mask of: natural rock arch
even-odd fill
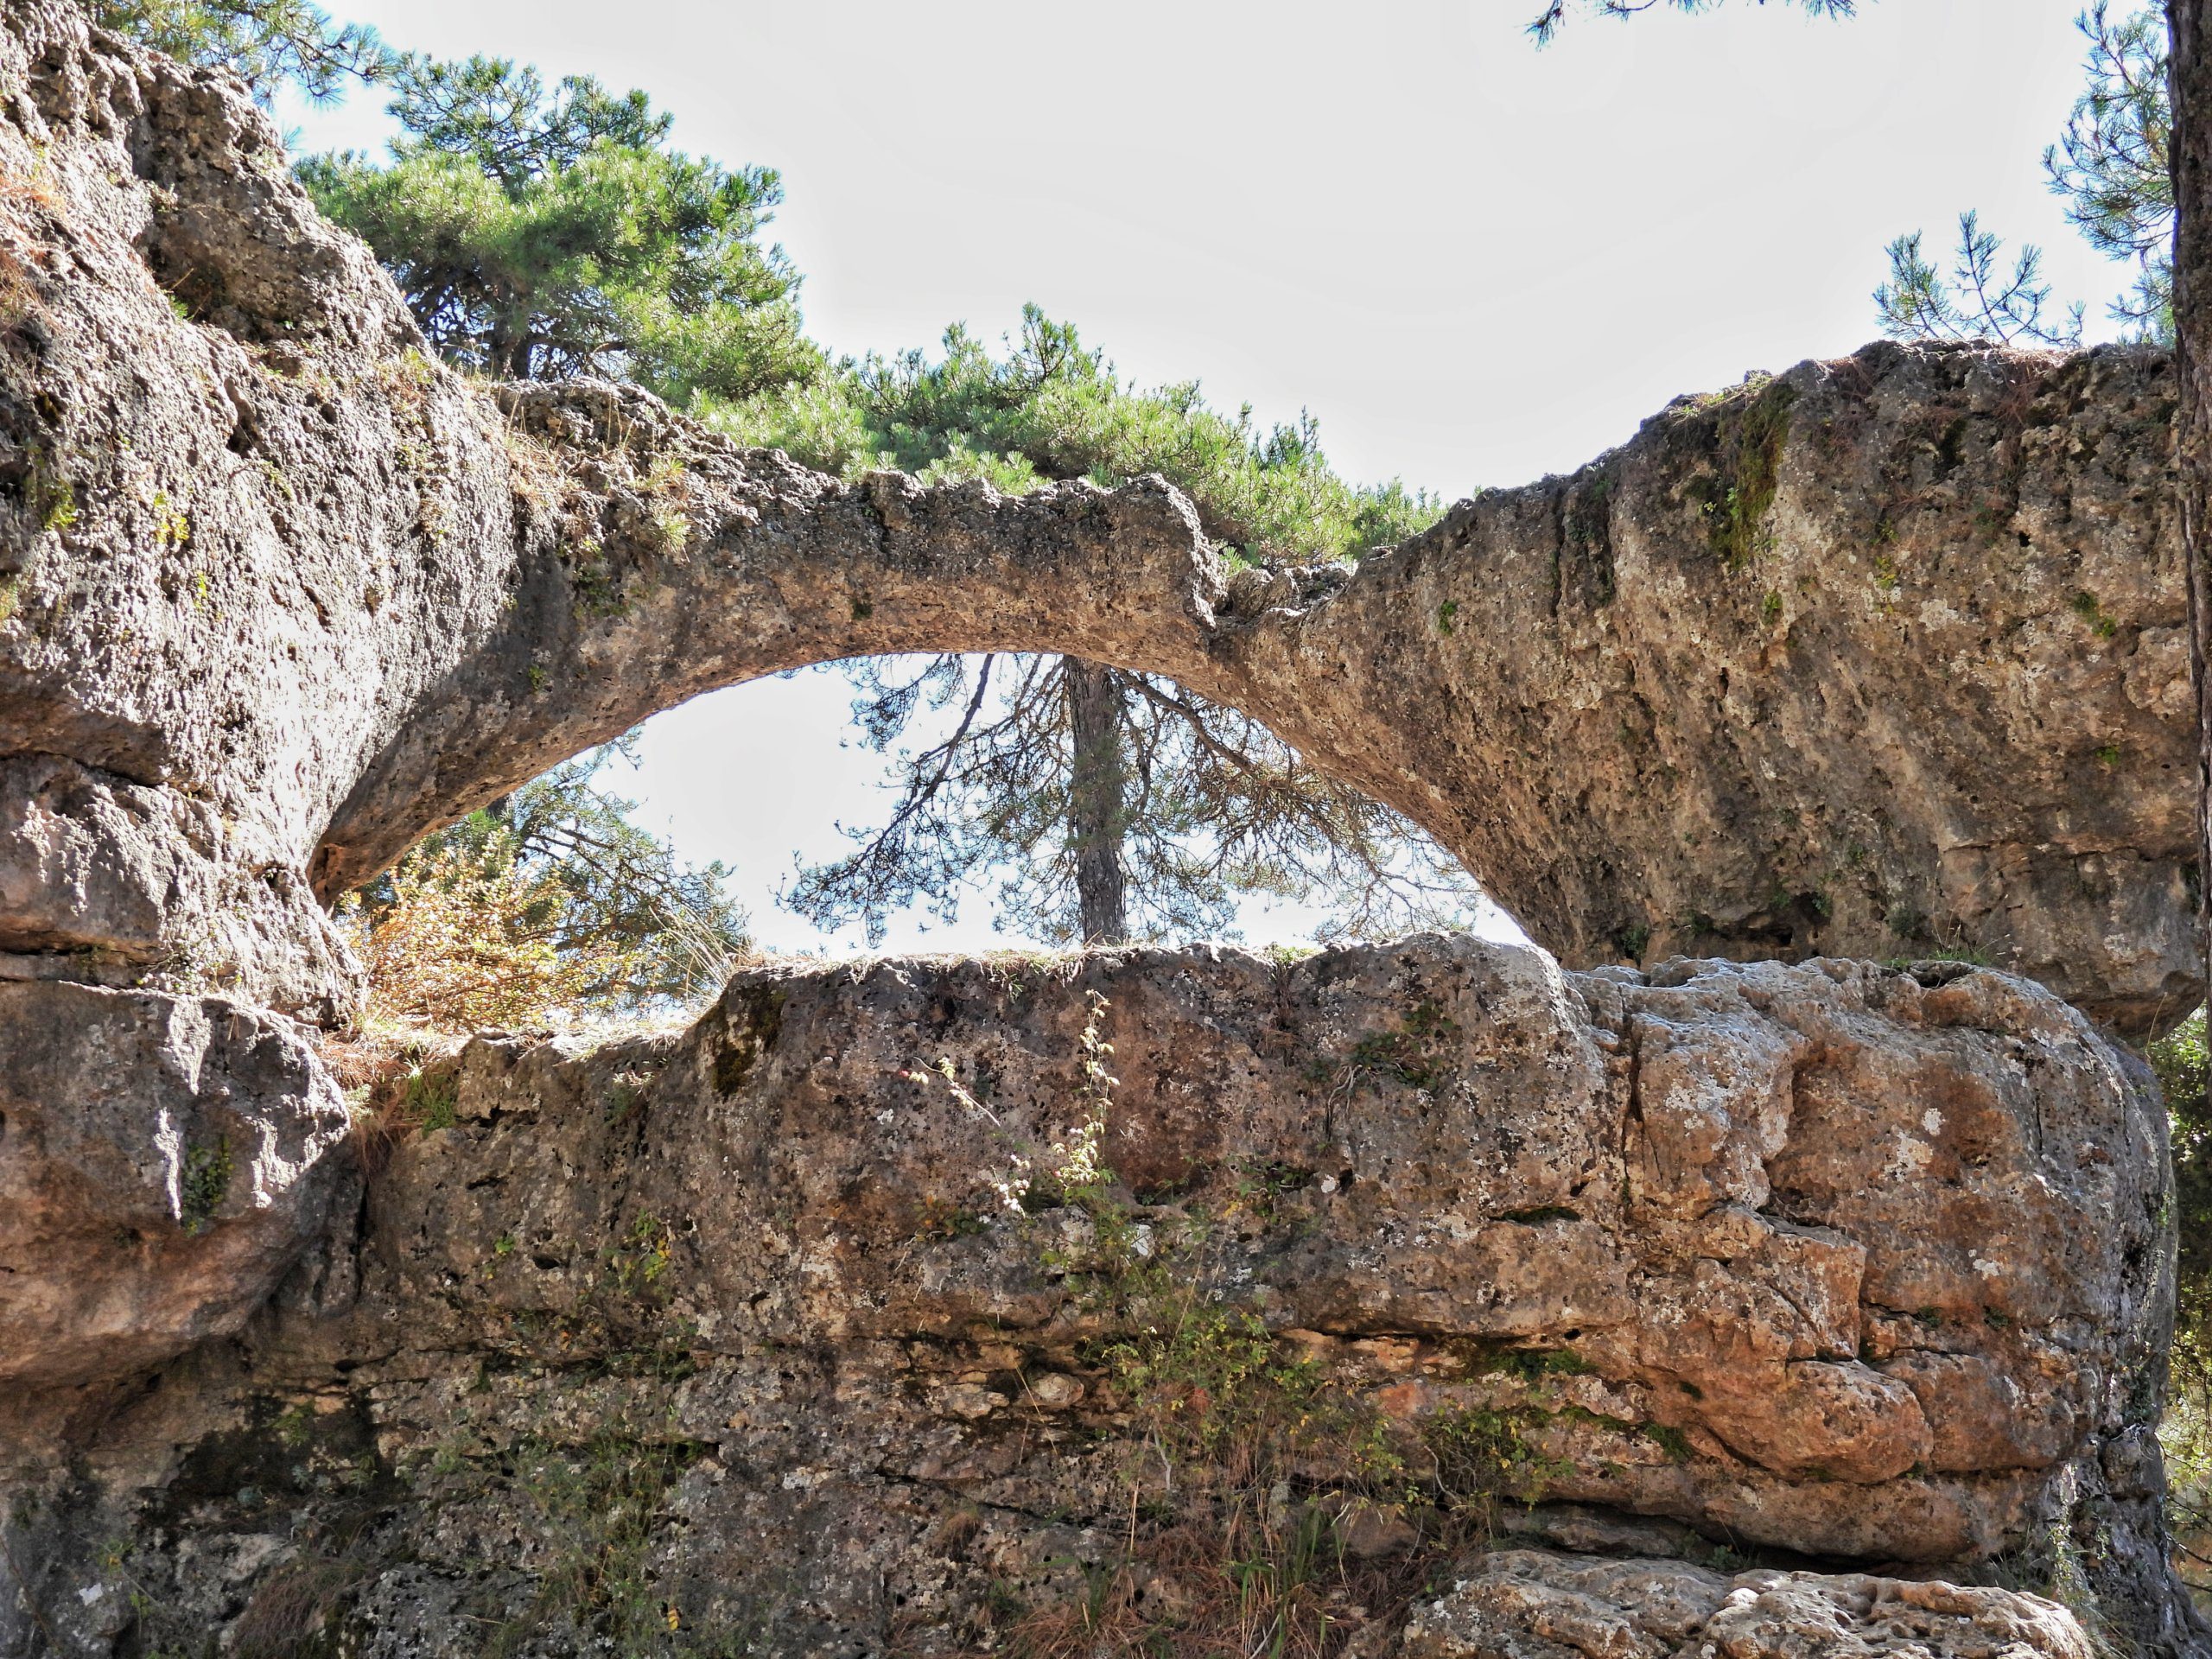
[[[883,476],[849,486],[721,442],[642,397],[601,385],[486,389],[440,369],[366,252],[318,220],[239,90],[92,34],[63,0],[5,0],[0,51],[0,1468],[10,1484],[3,1644],[56,1608],[111,1647],[111,1610],[72,1576],[174,1476],[182,1445],[217,1442],[284,1376],[368,1411],[357,1368],[395,1359],[398,1395],[470,1391],[437,1367],[501,1337],[492,1304],[558,1313],[646,1211],[766,1205],[779,1228],[855,1232],[834,1206],[850,1178],[734,1179],[732,1159],[821,1156],[779,1114],[834,1106],[869,1160],[920,1096],[878,1100],[924,1012],[974,1064],[1025,1022],[1065,1046],[1084,1016],[1072,983],[1028,1003],[981,969],[886,963],[858,1000],[831,971],[745,977],[690,1033],[582,1056],[494,1040],[448,1064],[455,1159],[419,1141],[397,1176],[340,1156],[348,1112],[296,1020],[341,1014],[351,971],[321,906],[438,823],[669,702],[801,662],[907,649],[1052,649],[1164,673],[1240,709],[1428,827],[1564,957],[1982,950],[2139,1033],[2173,1020],[2201,989],[2188,930],[2192,740],[2181,569],[2169,499],[2171,366],[2145,351],[2063,356],[1880,347],[1672,407],[1581,473],[1461,505],[1433,531],[1344,570],[1224,574],[1173,490],[1063,486],[1015,500]],[[1114,995],[1160,1149],[1224,1134],[1236,1166],[1304,1155],[1350,1252],[1325,1272],[1281,1255],[1326,1340],[1586,1341],[1592,1423],[1732,1428],[1742,1445],[1641,1439],[1646,1506],[1818,1548],[1978,1565],[2014,1540],[2094,1534],[2101,1593],[2168,1651],[2199,1643],[2163,1560],[2154,1421],[2171,1298],[2163,1122],[2140,1065],[2034,986],[1957,966],[1670,964],[1568,976],[1539,955],[1432,938],[1289,968],[1213,951],[1108,954],[1076,968]],[[794,1327],[745,1278],[814,1268],[726,1226],[690,1337],[727,1377],[794,1334],[830,1367],[854,1300]],[[1518,1306],[1488,1268],[1465,1307],[1360,1309],[1391,1272],[1428,1297],[1444,1270],[1506,1257],[1588,1265],[1599,1313]],[[968,1155],[874,1183],[881,1238],[855,1259],[901,1273],[931,1183]],[[931,1284],[1036,1300],[1006,1236],[953,1229],[940,1243],[972,1258]],[[537,1198],[590,1211],[526,1276],[491,1231]],[[1051,1116],[1061,1081],[1044,1041],[1026,1049],[1026,1109]],[[954,1336],[969,1310],[948,1303],[872,1337]],[[445,1219],[404,1238],[364,1198],[372,1180],[397,1211]],[[1347,1127],[1364,1053],[1390,1098]],[[1532,1165],[1514,1113],[1565,1124]],[[1878,1414],[1829,1421],[1817,1389],[1878,1401]],[[1843,1422],[1841,1478],[1801,1445]],[[747,1448],[758,1427],[721,1410],[701,1430]]]
[[[17,971],[130,981],[162,964],[282,1007],[339,1007],[345,972],[317,909],[432,828],[577,749],[699,691],[811,661],[903,649],[1045,649],[1161,672],[1242,709],[1434,833],[1540,940],[1572,963],[1702,955],[1983,953],[2138,1033],[2178,1019],[2200,993],[2190,918],[2188,649],[2170,479],[2171,367],[2147,350],[2065,355],[1880,347],[1670,408],[1580,473],[1463,503],[1435,531],[1342,570],[1224,575],[1172,489],[1061,486],[1019,500],[881,476],[849,486],[724,443],[637,393],[602,385],[484,388],[439,368],[366,251],[313,213],[264,119],[213,77],[89,43],[67,11],[32,7],[6,49],[19,117],[0,130],[0,164],[41,181],[1,219],[12,280],[0,392],[7,441],[0,599],[0,950],[41,960]]]
[[[893,474],[836,486],[768,456],[736,454],[637,395],[604,388],[506,388],[498,395],[516,427],[553,441],[573,480],[568,536],[542,569],[543,590],[481,653],[480,690],[440,689],[443,747],[372,766],[325,842],[330,879],[360,880],[428,823],[485,796],[654,709],[711,687],[804,662],[891,650],[1054,649],[1166,674],[1261,718],[1314,759],[1430,828],[1547,944],[1575,963],[1663,956],[1974,951],[2031,972],[2130,1030],[2170,1024],[2195,1000],[2186,868],[2186,648],[2173,526],[2164,499],[2170,371],[2154,354],[2111,352],[2075,359],[1878,348],[1707,400],[1685,399],[1581,474],[1462,504],[1438,530],[1345,570],[1224,574],[1185,504],[1156,481],[1107,493],[1074,485],[1009,501],[979,486],[927,492]],[[516,708],[510,693],[525,660],[546,674],[541,708]]]

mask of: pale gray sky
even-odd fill
[[[956,318],[995,339],[1033,299],[1146,383],[1198,378],[1217,405],[1252,402],[1264,422],[1313,411],[1332,460],[1355,480],[1399,476],[1452,495],[1571,468],[1624,438],[1671,397],[1864,343],[1887,239],[1915,226],[1947,248],[1957,210],[1978,207],[1988,229],[2044,244],[2058,290],[2101,308],[2126,281],[2067,228],[2037,166],[2080,83],[2075,0],[1867,0],[1856,21],[1824,23],[1776,4],[1579,24],[1540,54],[1521,32],[1537,0],[1390,0],[1362,7],[1294,0],[1119,0],[1114,6],[658,0],[360,0],[333,9],[376,24],[395,44],[450,56],[483,51],[645,90],[677,116],[678,144],[725,161],[779,168],[788,199],[774,229],[801,270],[810,330],[841,353],[931,344]],[[831,821],[877,822],[874,759],[837,747],[847,696],[834,677],[807,676],[722,692],[653,722],[636,792],[690,855],[732,862],[762,936],[791,946],[812,934],[768,901],[798,848],[817,859],[839,849]],[[381,143],[378,104],[294,118],[308,148]],[[996,943],[980,906],[954,931],[902,930],[894,943],[946,950]],[[1253,937],[1297,937],[1307,917],[1250,916]]]

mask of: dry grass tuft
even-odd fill
[[[1398,1624],[1440,1560],[1438,1550],[1414,1548],[1376,1559],[1362,1558],[1347,1549],[1325,1505],[1309,1504],[1269,1520],[1244,1503],[1220,1520],[1179,1522],[1140,1538],[1116,1562],[1088,1567],[1082,1595],[1018,1617],[1005,1631],[1009,1652],[1030,1659],[1333,1659],[1360,1635]]]
[[[0,206],[16,209],[29,209],[59,219],[67,204],[42,166],[27,174],[0,164]]]

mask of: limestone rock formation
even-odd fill
[[[1039,1619],[1211,1618],[1227,1529],[1343,1547],[1333,1588],[1275,1562],[1263,1592],[1411,1652],[2082,1652],[2084,1627],[1999,1578],[2063,1592],[2149,1654],[2209,1650],[2164,1563],[2156,1422],[2171,1287],[2163,1121],[2142,1066],[2083,1014],[2139,1035],[2172,1022],[2202,991],[2189,935],[2190,706],[2168,467],[2171,369],[2157,353],[1869,350],[1672,407],[1577,476],[1485,496],[1356,569],[1224,573],[1171,488],[925,489],[893,474],[845,483],[725,443],[638,393],[599,385],[482,388],[442,370],[365,250],[318,220],[242,89],[98,35],[65,0],[0,0],[0,1656],[562,1653],[617,1648],[830,1655],[1005,1648]],[[747,976],[691,1031],[597,1048],[486,1039],[350,1112],[313,1046],[355,1002],[354,968],[323,906],[435,825],[652,711],[714,686],[834,657],[920,649],[1053,650],[1163,673],[1239,708],[1432,829],[1567,960],[1432,938],[1284,965],[1204,948],[1026,965],[901,963]],[[1122,1082],[1106,1109],[1077,1063],[1095,989]],[[1940,947],[2024,970],[1872,965]]]
[[[2186,1652],[2187,1623],[2167,1599],[2151,1427],[2171,1311],[2162,1116],[2141,1067],[2048,993],[1986,969],[1697,962],[1566,976],[1540,952],[1433,936],[1283,963],[1212,949],[1001,964],[910,962],[749,973],[690,1032],[588,1051],[481,1039],[385,1101],[396,1140],[368,1153],[366,1184],[261,1319],[125,1394],[65,1455],[38,1430],[13,1446],[21,1560],[49,1620],[142,1591],[141,1644],[270,1618],[313,1576],[374,1654],[457,1653],[486,1622],[563,1653],[611,1603],[562,1599],[582,1493],[642,1504],[634,1535],[592,1546],[664,1616],[790,1654],[967,1651],[1073,1598],[1135,1540],[1202,1537],[1238,1499],[1233,1448],[1280,1430],[1284,1401],[1326,1431],[1287,1440],[1279,1508],[1338,1516],[1363,1561],[1373,1641],[1470,1521],[1613,1562],[1497,1556],[1412,1626],[1407,1654],[1543,1653],[1598,1577],[1677,1580],[1733,1654],[1779,1653],[1766,1626],[1810,1606],[1872,1652],[1920,1618],[1932,1651],[2077,1650],[2072,1616],[1985,1585],[1997,1573],[2073,1586],[2147,1652]],[[1111,1192],[1055,1192],[1050,1147],[1077,1141],[1089,1109],[1078,1063],[1091,992],[1116,1077],[1098,1148]],[[1161,1607],[1201,1600],[1220,1562],[1140,1553]],[[1731,1580],[1692,1569],[1731,1549],[1769,1572]],[[127,1562],[103,1567],[95,1543],[134,1539]],[[1027,1161],[1031,1204],[1004,1202]]]
[[[1940,1584],[1763,1570],[1727,1577],[1694,1566],[1553,1556],[1514,1550],[1489,1557],[1445,1596],[1416,1610],[1402,1650],[1405,1659],[1522,1659],[1538,1654],[1566,1659],[1801,1659],[1817,1653],[1824,1659],[2093,1659],[2095,1649],[2065,1608],[2037,1597]]]
[[[346,1135],[348,1119],[338,1090],[290,1023],[225,1001],[111,991],[66,983],[0,983],[0,1386],[16,1391],[129,1375],[242,1325],[321,1230],[335,1168],[328,1155]]]
[[[1880,347],[1672,407],[1580,474],[1463,503],[1437,531],[1344,571],[1245,573],[1228,583],[1185,502],[1162,486],[1059,486],[1017,500],[884,476],[846,485],[719,442],[639,394],[597,385],[482,390],[440,369],[365,250],[320,221],[288,175],[275,131],[232,85],[94,37],[62,0],[7,0],[0,66],[0,973],[209,989],[327,1019],[351,1000],[347,966],[315,904],[373,874],[417,836],[568,754],[699,691],[806,662],[904,649],[1046,649],[1159,671],[1259,715],[1312,757],[1428,825],[1541,941],[1570,961],[1970,951],[2037,976],[2101,1019],[2139,1033],[2177,1020],[2202,991],[2189,925],[2190,717],[2183,586],[2170,493],[2171,366],[2143,350],[2063,355]]]

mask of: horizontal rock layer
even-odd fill
[[[2170,1308],[2161,1113],[2140,1066],[2031,983],[1961,965],[1676,963],[1564,976],[1541,953],[1434,936],[1283,964],[1217,950],[750,973],[690,1032],[595,1050],[484,1039],[391,1093],[365,1189],[262,1318],[107,1410],[69,1471],[16,1449],[47,1610],[116,1582],[60,1537],[134,1536],[133,1574],[208,1628],[338,1560],[327,1539],[347,1515],[343,1604],[375,1653],[423,1654],[485,1619],[575,1641],[542,1600],[564,1527],[555,1497],[613,1468],[651,1489],[640,1563],[690,1629],[748,1629],[764,1653],[949,1652],[1008,1638],[1008,1597],[1036,1612],[1078,1595],[1069,1559],[1102,1564],[1219,1515],[1224,1454],[1203,1427],[1294,1394],[1339,1427],[1288,1446],[1274,1502],[1412,1582],[1470,1516],[1560,1548],[1707,1561],[1725,1546],[1785,1569],[1858,1563],[1903,1578],[2076,1582],[2115,1625],[2171,1646],[2151,1432]],[[1068,1192],[1093,1103],[1080,1066],[1086,1020],[1112,1052],[1096,1187]],[[86,1282],[120,1268],[90,1216],[68,1272]],[[1163,1319],[1198,1334],[1185,1349],[1147,1348]],[[516,1570],[487,1567],[484,1539],[516,1539]],[[168,1307],[130,1341],[168,1339],[186,1321]],[[1172,1601],[1182,1569],[1143,1555]],[[250,1224],[219,1210],[205,1242]]]

